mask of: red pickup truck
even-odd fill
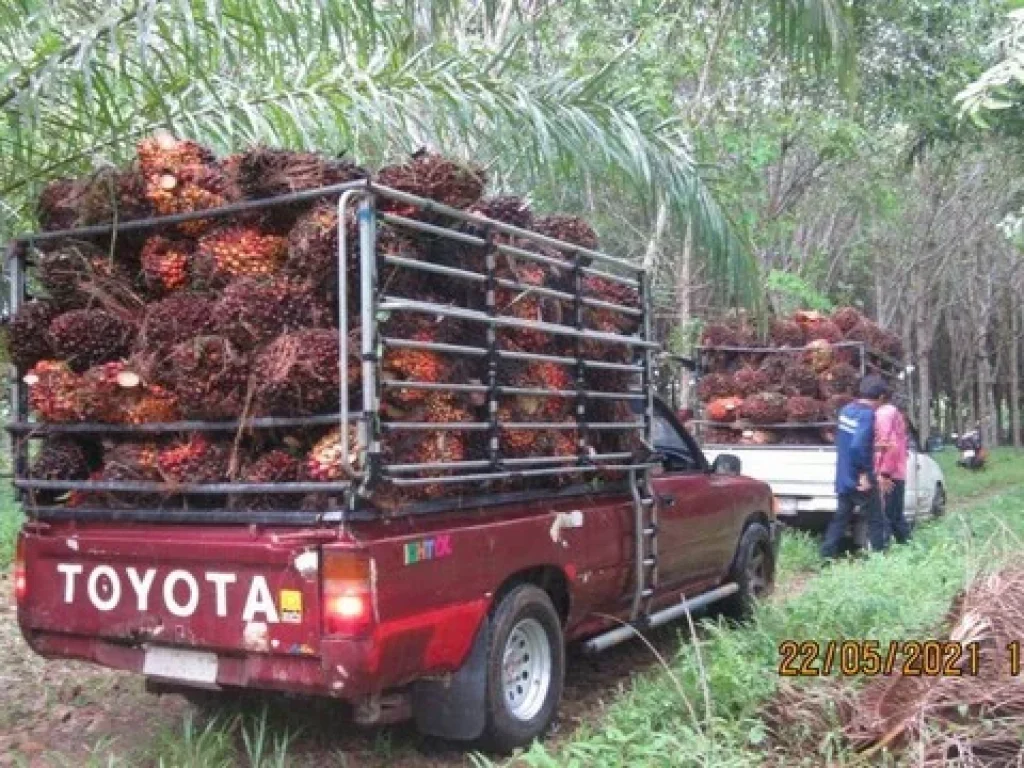
[[[358,723],[386,722],[411,715],[422,731],[457,740],[481,740],[501,751],[528,744],[554,719],[562,693],[567,641],[582,640],[587,651],[600,650],[715,601],[740,614],[772,585],[779,536],[768,485],[740,476],[738,462],[723,455],[710,467],[698,446],[667,407],[642,391],[635,408],[654,447],[648,461],[635,463],[622,483],[573,485],[536,492],[458,496],[424,514],[384,517],[351,509],[284,516],[211,509],[67,509],[25,506],[29,516],[16,548],[15,585],[19,622],[28,644],[43,656],[81,659],[145,675],[153,690],[248,688],[332,697],[353,703]],[[116,491],[117,483],[57,483],[30,479],[21,458],[15,486],[26,490],[95,487]],[[43,427],[23,418],[18,406],[11,429],[18,435]],[[64,431],[103,430],[101,425],[64,425]],[[373,354],[363,354],[364,372],[373,376]]]

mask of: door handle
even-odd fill
[[[676,502],[676,495],[659,495],[659,505],[666,507],[673,507]]]

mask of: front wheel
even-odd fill
[[[548,727],[554,718],[561,699],[564,681],[565,651],[560,619],[548,595],[536,586],[523,584],[510,592],[500,601],[493,618],[487,661],[487,689],[486,694],[487,722],[484,735],[485,744],[494,751],[506,752],[529,744]]]
[[[760,523],[753,523],[746,528],[741,538],[730,574],[729,580],[738,585],[739,591],[721,602],[722,613],[736,619],[749,618],[757,601],[768,595],[774,587],[775,565],[772,553],[770,534],[766,526]]]

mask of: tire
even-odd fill
[[[757,601],[770,594],[774,586],[775,574],[775,563],[773,558],[769,531],[762,523],[752,523],[745,529],[738,546],[728,580],[739,585],[739,591],[721,602],[720,607],[723,614],[731,618],[742,620],[749,618]]]
[[[487,658],[486,683],[486,723],[483,739],[484,746],[489,750],[505,753],[528,745],[546,730],[555,717],[563,692],[565,664],[565,649],[560,619],[548,595],[536,586],[527,584],[516,587],[501,599],[493,615]],[[514,677],[506,675],[506,668],[516,671]]]
[[[935,492],[933,496],[931,508],[931,515],[933,519],[937,519],[941,518],[945,515],[947,499],[945,489],[941,483],[936,485]]]

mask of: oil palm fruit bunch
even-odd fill
[[[80,388],[85,420],[111,423],[134,424],[173,422],[180,418],[176,397],[163,387],[145,381],[139,372],[140,366],[131,362],[116,361],[92,368],[81,377]]]
[[[145,178],[137,168],[120,169],[104,168],[82,182],[82,192],[78,205],[77,226],[98,225],[144,218],[151,214],[151,208],[147,199]]]
[[[830,343],[837,343],[843,340],[844,336],[842,330],[830,318],[818,316],[804,324],[806,339],[810,341],[817,340],[823,340]]]
[[[49,302],[34,300],[21,306],[10,322],[8,333],[8,348],[11,361],[19,373],[24,373],[41,360],[54,357],[49,336],[49,325],[57,314],[56,308]]]
[[[864,320],[863,315],[856,309],[852,307],[844,307],[835,311],[832,316],[832,321],[840,330],[843,334],[847,333]]]
[[[740,409],[743,403],[743,398],[739,397],[731,397],[717,399],[710,402],[707,407],[707,413],[708,419],[715,422],[724,423],[734,422],[738,417]]]
[[[329,326],[332,318],[327,306],[315,296],[308,283],[277,276],[269,278],[239,278],[231,282],[213,308],[212,323],[217,333],[227,338],[241,350],[249,350],[278,336],[303,329]]]
[[[902,359],[905,351],[903,343],[900,337],[896,334],[886,330],[882,330],[877,342],[880,351],[887,356],[896,360]]]
[[[108,254],[92,243],[68,240],[39,253],[37,275],[42,286],[54,304],[62,311],[82,308],[94,303],[97,292],[120,293],[119,287],[130,285],[130,278],[121,264],[112,261]]]
[[[701,336],[701,345],[712,347],[734,347],[739,345],[739,339],[734,328],[729,325],[722,323],[711,323],[704,327]]]
[[[366,170],[343,158],[330,158],[323,154],[270,148],[257,146],[241,154],[238,160],[238,181],[244,195],[251,199],[271,198],[367,178],[370,174]]]
[[[787,368],[782,381],[782,392],[788,396],[808,396],[813,397],[817,395],[819,389],[818,376],[813,368],[795,360]]]
[[[281,335],[263,349],[256,359],[254,370],[260,372],[255,382],[254,403],[257,413],[275,416],[303,416],[325,412],[338,407],[340,379],[339,364],[340,347],[337,332],[333,330],[307,329]],[[350,358],[349,365],[350,385],[358,380],[359,366]]]
[[[215,302],[210,297],[194,293],[183,292],[174,294],[164,299],[151,303],[147,306],[136,345],[137,349],[159,354],[168,351],[171,347],[199,336],[210,335],[213,330],[213,313]]]
[[[57,357],[64,360],[77,372],[83,372],[93,366],[128,356],[134,342],[135,328],[113,314],[97,309],[82,309],[64,313],[54,318],[49,327],[50,343]]]
[[[79,388],[80,377],[63,361],[45,360],[38,362],[22,379],[29,386],[28,399],[30,408],[43,422],[60,423],[80,421],[83,415],[83,405]]]
[[[384,446],[384,452],[389,463],[402,464],[425,464],[434,465],[446,463],[460,462],[466,460],[468,443],[465,433],[455,430],[438,430],[429,432],[417,432],[399,433]],[[442,483],[437,483],[403,489],[400,493],[410,499],[427,500],[441,496],[449,486]],[[429,475],[445,474],[445,470],[432,470]],[[427,473],[413,473],[413,477],[424,477]]]
[[[157,465],[160,472],[166,480],[179,483],[212,483],[219,482],[227,478],[231,449],[230,443],[214,441],[201,434],[196,433],[169,444],[160,450],[157,457]]]
[[[420,150],[412,155],[408,162],[383,168],[378,172],[376,180],[379,184],[419,197],[431,199],[453,208],[467,208],[479,201],[486,185],[486,175],[482,168],[450,160],[431,152]],[[395,201],[383,199],[380,206],[391,212],[414,218],[421,218],[426,214],[420,209]]]
[[[771,388],[772,382],[768,374],[761,369],[745,366],[732,375],[732,388],[735,394],[742,397],[746,397]]]
[[[697,389],[699,398],[704,402],[710,402],[711,400],[728,397],[738,394],[734,385],[733,377],[724,374],[712,373],[700,378]]]
[[[510,378],[509,384],[517,388],[575,392],[575,381],[570,369],[566,366],[550,362],[531,361],[519,367]],[[515,410],[527,420],[550,421],[561,421],[573,411],[575,400],[571,397],[562,397],[551,395],[514,395]]]
[[[271,484],[294,482],[298,481],[302,470],[302,464],[297,458],[282,450],[274,449],[253,457],[243,465],[239,477],[240,483]],[[296,506],[300,499],[287,494],[239,494],[232,497],[230,503],[233,508],[266,509]]]
[[[777,444],[781,439],[778,433],[772,430],[756,429],[751,430],[745,430],[742,434],[740,442],[745,445],[770,445]]]
[[[201,283],[213,287],[223,286],[234,277],[264,277],[272,275],[279,271],[287,256],[288,246],[286,238],[261,232],[259,228],[251,226],[231,226],[214,231],[200,239],[195,262],[195,270]]]
[[[788,399],[786,406],[787,414],[787,421],[797,423],[813,423],[821,420],[823,413],[823,403],[815,398],[806,396],[796,396]]]
[[[43,188],[37,203],[37,217],[42,231],[53,231],[69,229],[75,227],[79,214],[79,208],[83,190],[81,182],[74,179],[64,178],[52,181]]]
[[[859,323],[846,332],[846,340],[853,342],[863,343],[870,349],[879,348],[883,332],[877,324],[870,320],[866,319],[862,319]]]
[[[851,365],[844,363],[837,363],[826,370],[819,378],[820,389],[822,396],[831,397],[835,395],[853,395],[856,391],[859,375],[857,370]]]
[[[335,428],[315,443],[306,458],[304,469],[306,476],[311,480],[317,482],[335,482],[344,480],[346,476],[343,467],[343,449],[340,428]],[[348,429],[348,456],[351,466],[358,471],[358,440],[357,429],[355,425],[350,425]]]
[[[489,219],[523,229],[532,229],[534,221],[534,216],[528,204],[523,198],[515,196],[484,197],[469,208],[470,213]],[[476,224],[470,225],[473,230],[481,229]]]
[[[735,445],[739,443],[741,438],[741,433],[731,429],[713,428],[708,428],[702,432],[702,443],[708,445]]]
[[[217,336],[200,336],[174,346],[164,358],[158,361],[154,371],[154,382],[172,392],[177,399],[182,416],[189,419],[212,420],[225,420],[237,418],[244,410],[249,384],[249,362],[227,339]]]
[[[784,423],[787,417],[787,397],[777,393],[760,393],[745,399],[740,409],[740,417],[758,425],[768,425]]]
[[[776,347],[792,348],[804,346],[807,340],[805,327],[793,320],[777,319],[771,323],[769,335],[771,341]]]
[[[185,168],[197,165],[214,165],[217,161],[212,151],[194,141],[178,139],[166,131],[159,131],[139,142],[136,149],[141,172],[147,176],[157,175],[165,173],[175,173]]]
[[[827,418],[836,419],[842,408],[855,400],[854,396],[849,394],[836,394],[829,397],[825,403],[824,414]]]
[[[141,253],[141,267],[144,280],[151,292],[156,295],[185,288],[189,284],[190,268],[194,246],[190,240],[172,239],[157,235],[146,240]]]
[[[146,197],[154,212],[163,216],[207,210],[225,205],[230,201],[230,188],[224,172],[216,165],[197,164],[185,166],[175,171],[146,176]],[[176,227],[183,234],[194,237],[202,234],[213,226],[212,219],[198,219],[180,223]]]
[[[30,467],[29,476],[34,479],[67,481],[86,480],[90,473],[90,458],[87,452],[79,442],[63,437],[50,437],[45,440]]]
[[[325,202],[316,205],[300,216],[288,235],[286,259],[283,268],[284,274],[303,279],[314,280],[319,291],[331,297],[336,296],[338,284],[338,213],[336,204]],[[347,274],[351,296],[356,294],[359,258],[357,233],[353,222],[347,222],[348,248],[349,261]]]
[[[379,268],[378,288],[381,294],[412,298],[418,298],[425,290],[435,290],[437,286],[436,276],[431,273],[405,267],[385,264],[381,261]],[[378,228],[377,241],[377,255],[382,261],[386,257],[398,257],[409,260],[424,261],[428,260],[428,253],[420,241],[408,234],[394,227],[385,224]],[[453,285],[449,282],[446,288],[449,293],[457,284]],[[357,287],[350,281],[350,287]]]
[[[550,313],[551,305],[534,292],[501,287],[495,290],[496,308],[498,315],[532,323],[542,323],[551,321]],[[550,351],[556,343],[549,332],[527,327],[505,327],[498,330],[498,338],[503,349],[508,349],[514,347],[527,348],[541,353]]]
[[[768,354],[761,363],[758,369],[765,377],[769,384],[764,391],[781,391],[783,379],[792,361],[792,355],[782,354]]]
[[[831,366],[835,358],[834,351],[831,343],[824,339],[817,339],[807,344],[807,350],[802,359],[813,368],[817,372],[821,373]]]
[[[579,246],[586,249],[593,250],[598,249],[598,239],[596,233],[589,223],[583,219],[575,216],[564,214],[553,214],[535,218],[532,229],[545,236]],[[583,258],[580,263],[586,267],[590,262],[590,258]],[[568,258],[567,254],[562,258]]]
[[[98,505],[103,503],[104,495],[93,491],[81,490],[75,490],[68,494],[64,503],[64,507],[75,508],[79,508],[94,505]],[[104,480],[104,470],[101,468],[89,473],[87,480],[90,482],[100,482]]]
[[[160,448],[156,442],[108,441],[104,444],[102,475],[98,479],[107,482],[130,483],[156,483],[163,482],[164,478],[158,466],[158,460]],[[165,500],[160,494],[154,493],[120,492],[88,492],[88,503],[112,507],[131,507],[158,506]]]

